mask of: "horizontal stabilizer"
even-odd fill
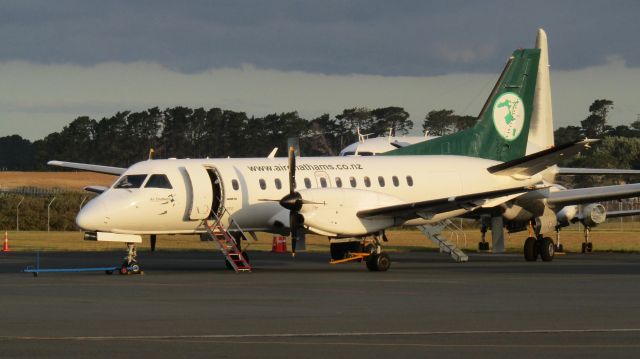
[[[559,167],[556,173],[559,175],[640,175],[640,170],[626,169],[617,169],[595,168],[575,168]]]
[[[551,148],[538,152],[510,161],[493,166],[486,169],[491,173],[497,175],[503,175],[517,177],[529,177],[546,169],[569,157],[581,152],[582,150],[590,148],[590,144],[600,140],[595,139],[584,139]]]
[[[550,204],[563,206],[567,205],[598,202],[603,201],[620,199],[640,196],[640,183],[630,184],[606,186],[586,188],[576,189],[570,189],[549,193],[548,202]]]
[[[116,167],[87,164],[71,162],[52,160],[47,163],[48,165],[81,170],[91,172],[107,174],[114,175],[120,175],[126,171],[126,168],[122,168]]]
[[[436,214],[461,209],[472,210],[481,206],[491,199],[522,193],[538,189],[538,187],[518,187],[512,188],[471,194],[437,199],[375,208],[364,210],[357,212],[357,217],[364,218],[381,215],[413,218],[417,218],[419,213],[429,213]]]

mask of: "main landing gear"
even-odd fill
[[[558,253],[564,253],[564,249],[563,246],[560,241],[560,228],[558,225],[556,228],[556,240],[555,251]]]
[[[352,261],[365,262],[368,270],[373,271],[386,271],[390,268],[391,260],[387,253],[383,252],[377,237],[372,240],[367,240],[330,243],[331,260],[330,264],[338,264]]]
[[[482,224],[481,229],[481,242],[478,243],[478,251],[481,252],[485,252],[490,250],[490,248],[489,244],[486,240],[486,235],[488,228],[486,225]]]
[[[124,261],[119,270],[120,275],[140,274],[144,274],[139,265],[136,259],[137,255],[137,251],[134,243],[127,243],[127,255],[124,259]]]
[[[524,256],[526,261],[536,261],[539,256],[545,262],[552,261],[555,253],[555,247],[554,243],[552,239],[548,237],[542,237],[542,235],[538,235],[537,237],[528,237],[525,242],[524,247]]]
[[[593,244],[590,240],[589,236],[590,232],[590,227],[586,226],[585,225],[584,232],[584,242],[583,242],[581,247],[582,253],[591,253],[593,249]]]

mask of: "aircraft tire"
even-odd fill
[[[552,261],[554,256],[555,250],[555,246],[552,239],[548,237],[545,237],[540,240],[540,256],[542,260],[543,261],[547,262]]]
[[[376,263],[377,271],[386,271],[390,268],[391,264],[391,260],[389,256],[385,253],[384,252],[379,254],[378,253],[375,263]]]
[[[591,253],[593,250],[593,244],[594,243],[591,242],[587,243],[586,248],[587,252]]]
[[[538,256],[538,244],[536,238],[532,237],[528,237],[525,241],[524,246],[524,257],[526,261],[536,261]]]
[[[377,257],[380,255],[376,254],[373,254],[369,256],[366,261],[366,266],[369,271],[378,271],[377,262]]]
[[[582,253],[586,253],[587,249],[587,243],[585,243],[583,242],[581,246],[581,251]]]

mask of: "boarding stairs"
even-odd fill
[[[419,230],[433,242],[438,245],[441,253],[448,253],[453,260],[457,262],[468,262],[468,256],[458,247],[461,235],[466,243],[466,236],[462,229],[454,224],[451,220],[447,219],[431,224],[417,226]],[[456,244],[442,233],[445,229],[450,230],[451,236],[456,238]]]
[[[222,219],[225,215],[229,216],[229,212],[224,207],[220,213],[216,213],[212,211],[212,217],[203,221],[210,239],[216,242],[228,265],[236,272],[252,272],[252,267],[245,257],[230,232],[239,235],[238,240],[247,240],[246,236],[238,224],[232,219],[229,220],[229,225],[226,229],[222,223]]]

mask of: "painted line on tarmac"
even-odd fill
[[[451,335],[508,335],[531,334],[574,334],[597,333],[640,333],[640,328],[611,328],[607,329],[547,329],[525,330],[479,330],[445,331],[410,331],[402,332],[398,331],[380,332],[330,332],[308,333],[282,333],[260,334],[216,334],[172,335],[96,336],[0,336],[0,341],[5,340],[59,340],[76,341],[141,340],[171,340],[194,339],[240,339],[263,338],[312,338],[335,337],[366,337],[389,336],[428,336]]]

